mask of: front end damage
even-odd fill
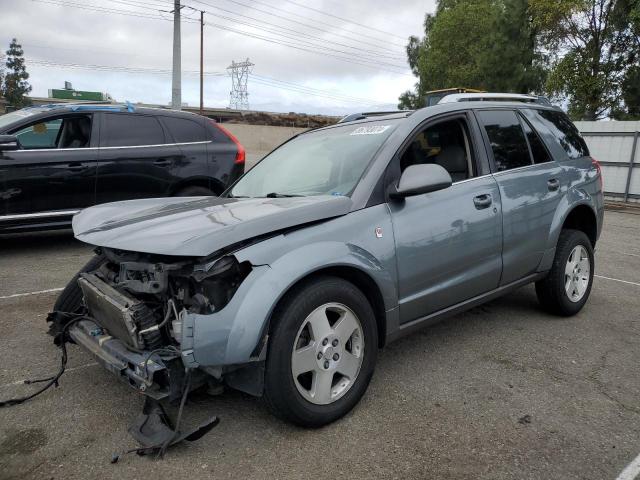
[[[147,453],[159,451],[158,438],[167,446],[180,439],[198,437],[198,432],[212,428],[217,422],[216,418],[195,431],[179,433],[171,427],[164,409],[158,402],[164,400],[175,403],[182,399],[182,407],[189,391],[204,386],[218,388],[226,375],[243,368],[247,365],[199,365],[193,357],[193,318],[211,315],[224,309],[253,268],[249,262],[240,262],[231,254],[201,261],[183,257],[171,257],[101,248],[97,251],[103,259],[94,270],[81,272],[77,282],[82,292],[84,314],[68,328],[68,335],[74,342],[87,350],[108,370],[147,397],[143,414],[129,430]]]

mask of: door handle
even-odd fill
[[[483,209],[489,207],[492,203],[492,198],[490,194],[484,194],[474,197],[474,199],[473,199],[476,209]]]
[[[159,159],[157,160],[153,161],[154,165],[164,167],[169,166],[173,163],[169,160],[163,159]]]
[[[80,163],[72,163],[68,164],[67,169],[73,172],[80,172],[88,169],[88,167],[87,166]]]
[[[559,189],[560,183],[557,179],[554,178],[549,180],[548,181],[547,183],[549,191],[555,191]]]

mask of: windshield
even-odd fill
[[[19,110],[9,113],[0,116],[0,130],[9,125],[13,123],[28,117],[35,114],[43,112],[42,110],[35,108],[28,108]]]
[[[272,152],[240,179],[230,192],[230,196],[237,197],[302,196],[319,195],[349,195],[354,188],[376,152],[393,131],[397,122],[388,120],[342,126],[310,132],[293,139]]]

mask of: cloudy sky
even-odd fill
[[[273,111],[341,114],[366,109],[382,109],[395,107],[399,94],[416,83],[406,63],[404,46],[409,35],[421,35],[424,14],[435,10],[435,0],[230,0],[182,0],[183,9],[182,38],[183,102],[198,106],[199,94],[199,10],[205,10],[205,106],[228,107],[231,80],[226,71],[232,60],[240,61],[248,57],[255,64],[248,88],[251,109]],[[23,46],[34,96],[46,96],[49,88],[61,88],[66,80],[72,82],[74,89],[107,92],[120,101],[168,104],[171,96],[172,9],[173,0],[0,0],[0,46],[4,51],[14,35]]]

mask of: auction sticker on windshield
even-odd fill
[[[389,125],[375,125],[371,126],[363,126],[356,129],[349,135],[371,135],[380,134],[384,132],[391,127]]]

